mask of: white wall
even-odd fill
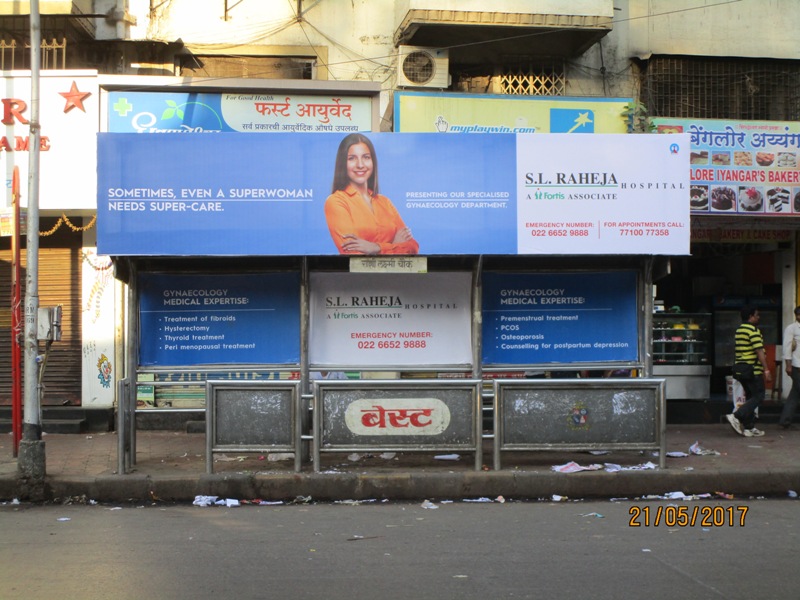
[[[221,50],[217,45],[230,45],[230,54],[235,54],[238,45],[263,46],[294,46],[298,47],[323,46],[328,48],[331,79],[383,81],[394,64],[395,54],[392,44],[393,24],[392,0],[324,0],[320,2],[303,2],[308,9],[299,23],[294,14],[296,3],[285,0],[243,0],[237,3],[229,2],[229,20],[224,19],[224,2],[220,0],[175,0],[161,4],[151,19],[148,0],[130,0],[131,11],[137,18],[137,26],[132,29],[132,38],[173,42],[178,40],[200,51],[204,45],[210,49]]]
[[[96,250],[96,229],[93,227],[85,232],[83,241],[81,275],[82,357],[82,406],[88,408],[106,408],[114,405],[116,379],[123,377],[124,365],[116,363],[114,338],[115,326],[116,286],[110,266],[110,259],[105,256],[98,257]],[[109,365],[111,369],[109,380],[107,369]]]
[[[729,3],[705,0],[619,0],[618,5],[629,7],[629,54],[643,57],[654,54],[783,58],[796,60],[798,56],[797,32],[800,27],[800,3],[796,0],[744,0]]]
[[[379,82],[386,91],[394,88],[397,50],[393,47],[393,0],[304,0],[303,6],[309,8],[299,23],[295,16],[296,1],[282,0],[243,0],[229,3],[229,20],[224,20],[224,2],[220,0],[174,0],[161,4],[153,16],[149,15],[149,0],[130,0],[130,11],[138,20],[131,32],[132,39],[146,39],[173,42],[179,39],[196,53],[231,54],[255,54],[262,46],[265,53],[296,50],[299,55],[312,56],[311,46],[327,47],[328,80],[368,81]],[[389,92],[382,94],[380,114],[384,113],[389,101]],[[244,51],[240,45],[249,46]]]

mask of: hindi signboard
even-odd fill
[[[658,118],[653,120],[659,133],[689,133],[691,145],[691,185],[689,198],[691,214],[745,216],[796,217],[800,212],[800,124],[796,122],[772,122]]]

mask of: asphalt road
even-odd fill
[[[144,505],[0,505],[0,598],[73,599],[248,599],[252,598],[397,599],[546,598],[759,599],[796,597],[800,586],[797,549],[800,545],[800,501],[751,499],[723,501],[481,502],[438,503],[427,509],[421,503],[309,504],[271,506],[209,507],[155,503]]]

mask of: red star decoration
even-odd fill
[[[82,111],[86,112],[82,102],[92,93],[88,92],[80,92],[78,89],[77,84],[73,81],[69,92],[59,92],[59,94],[67,100],[64,109],[64,113],[68,112],[72,109],[76,107]]]

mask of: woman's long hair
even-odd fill
[[[362,134],[358,133],[353,133],[346,136],[340,143],[336,156],[332,189],[332,193],[346,188],[350,182],[347,172],[347,155],[350,147],[356,144],[363,143],[368,147],[371,155],[373,168],[372,173],[368,181],[368,187],[374,194],[378,194],[378,161],[374,146],[370,140]]]

